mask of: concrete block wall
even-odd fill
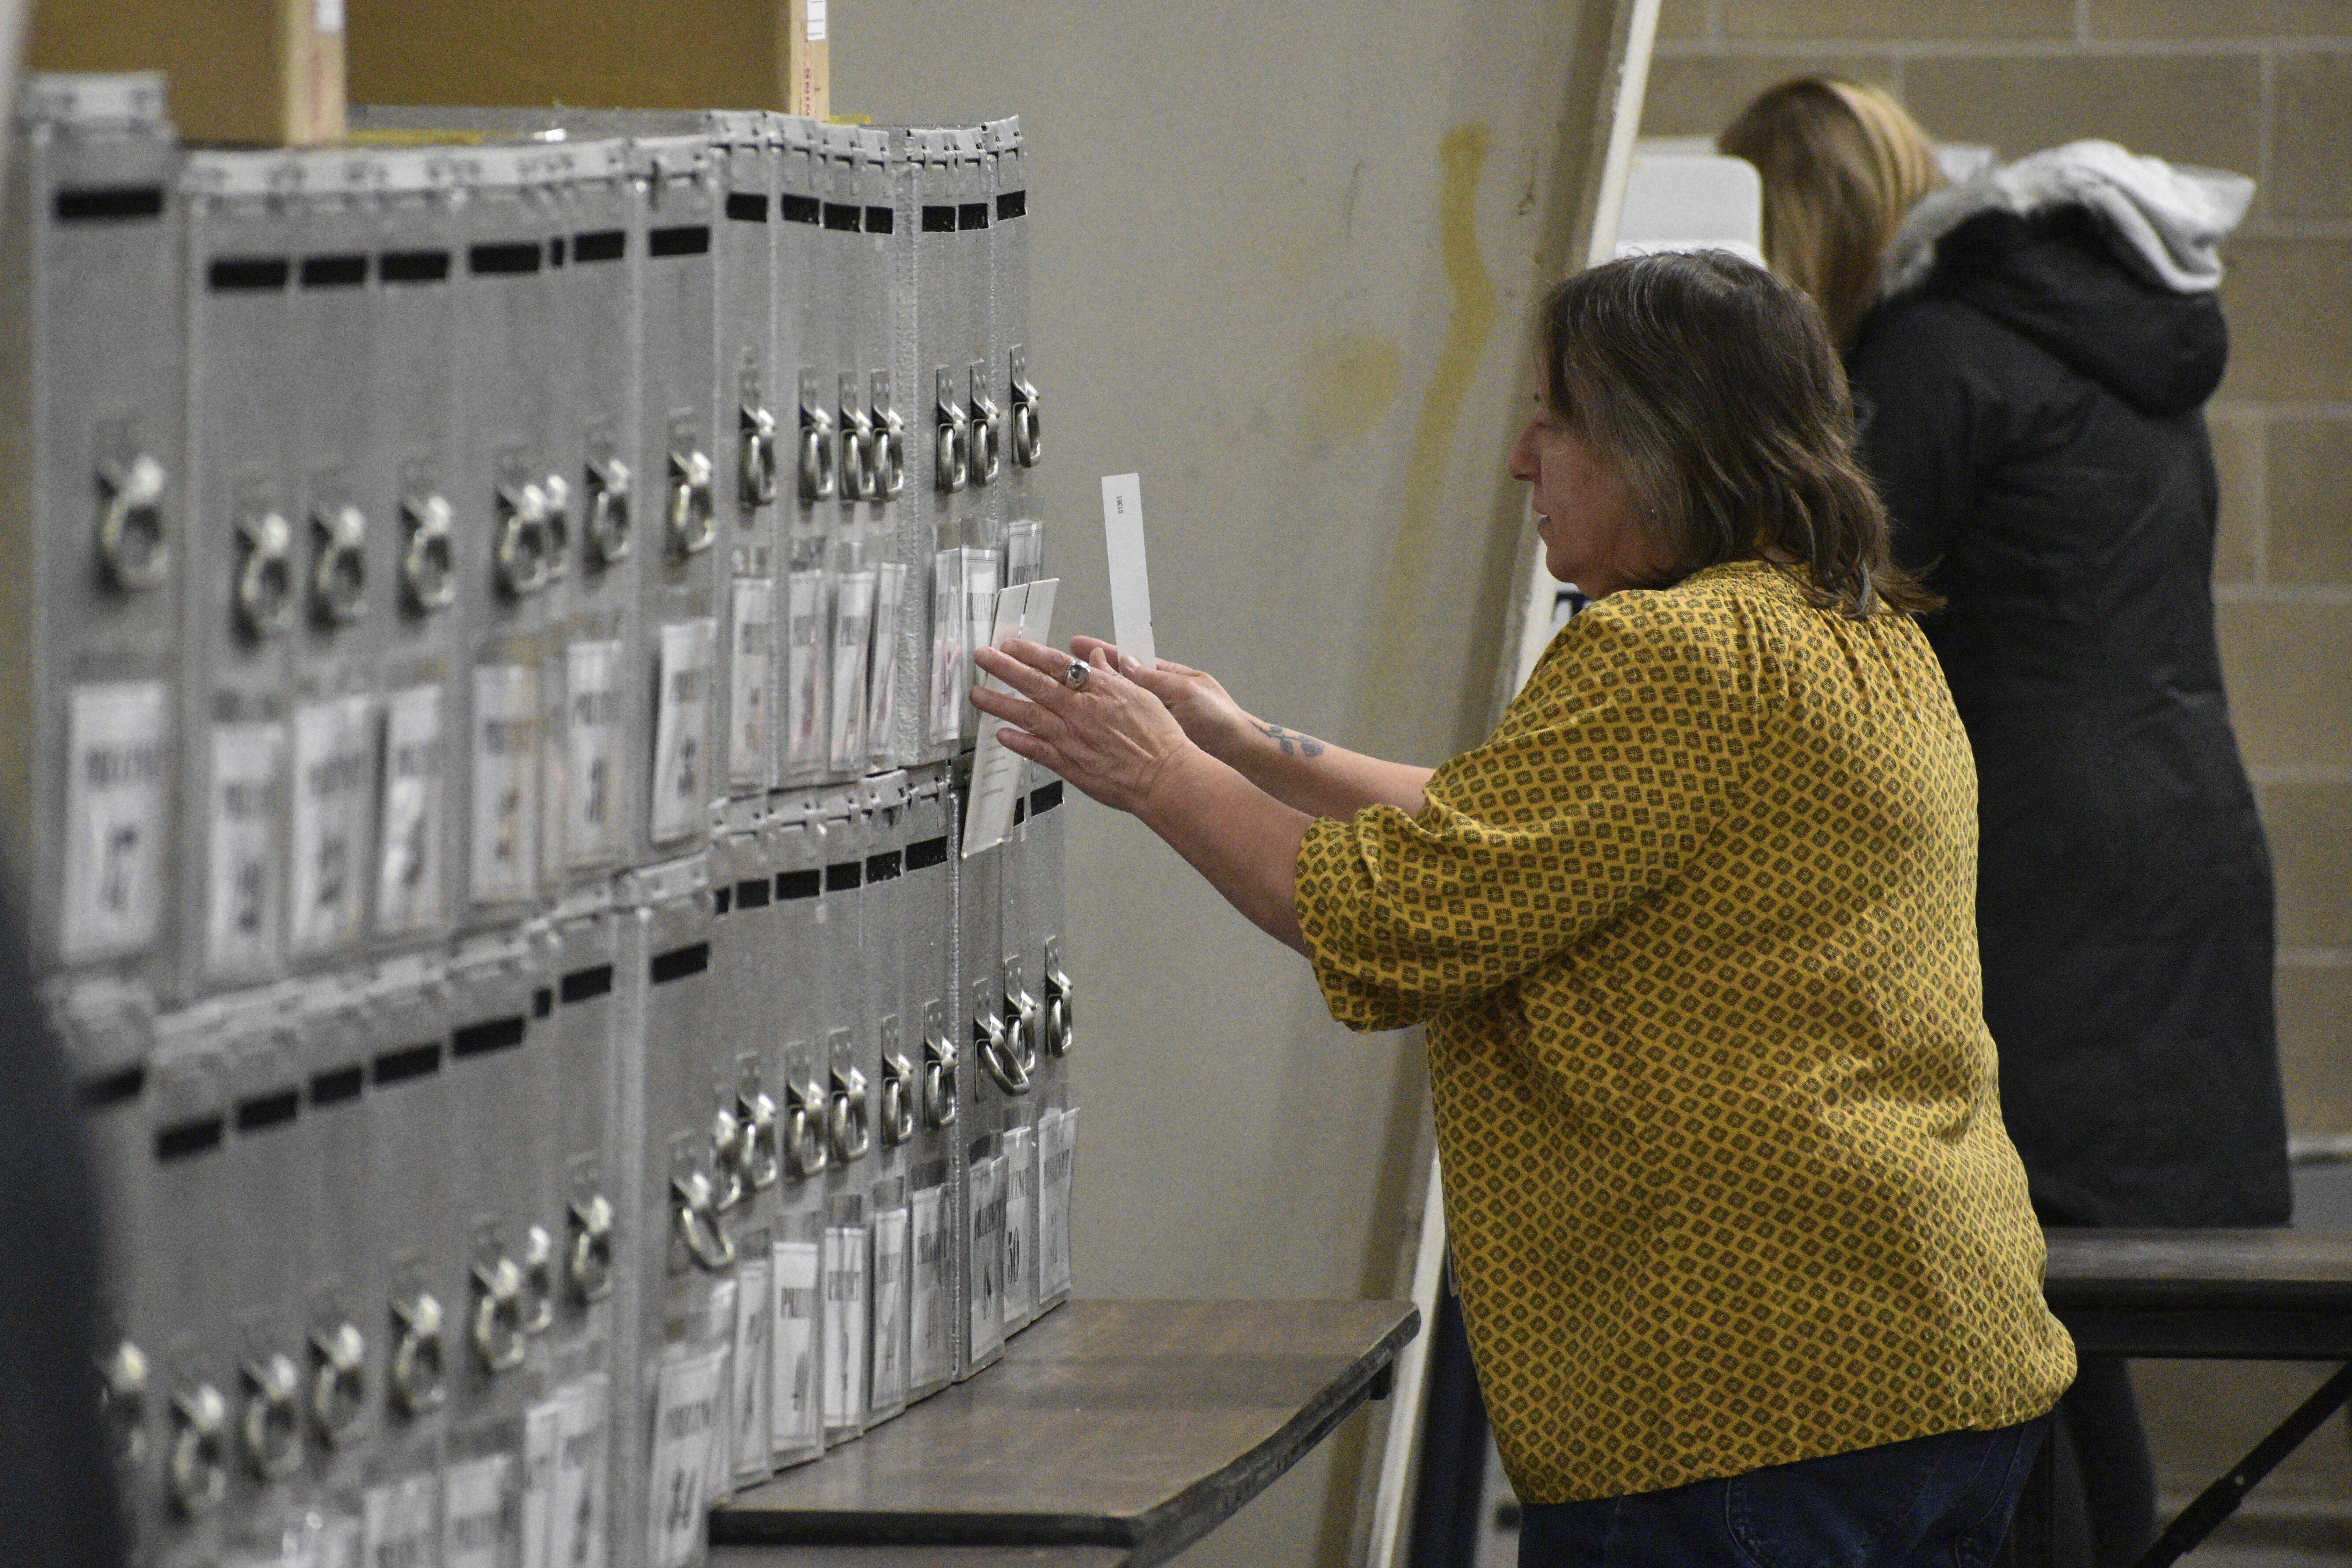
[[[1758,89],[1791,74],[1826,68],[1890,88],[1938,139],[1990,144],[2006,159],[2078,137],[2102,136],[2173,161],[2237,170],[2259,182],[2249,220],[2228,248],[2223,300],[2233,336],[2231,371],[2209,412],[2224,490],[2215,584],[2232,709],[2272,846],[2278,887],[2277,993],[2290,1125],[2299,1139],[2327,1142],[2352,1134],[2352,0],[1665,0],[1643,126],[1647,135],[1711,135]],[[2211,1479],[2322,1374],[2300,1366],[2140,1363],[2163,1487],[2174,1495]],[[2265,1514],[2352,1521],[2352,1449],[2339,1426],[2322,1434],[2254,1498]]]

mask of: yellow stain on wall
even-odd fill
[[[1384,631],[1360,710],[1367,717],[1390,710],[1397,680],[1413,643],[1409,629],[1418,624],[1415,607],[1428,578],[1433,546],[1442,528],[1483,523],[1483,519],[1464,519],[1440,510],[1454,502],[1445,485],[1450,454],[1462,407],[1494,331],[1497,293],[1480,256],[1476,226],[1476,191],[1491,149],[1491,132],[1484,123],[1471,122],[1451,129],[1439,145],[1442,172],[1439,219],[1442,261],[1451,302],[1445,335],[1415,424],[1402,511],[1394,528],[1379,625]]]
[[[1303,451],[1308,460],[1324,458],[1335,449],[1360,444],[1381,419],[1395,398],[1402,380],[1402,358],[1399,346],[1388,337],[1368,332],[1344,331],[1307,352],[1300,372],[1308,393],[1298,424]]]

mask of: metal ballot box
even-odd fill
[[[634,1285],[633,1390],[617,1428],[616,1554],[655,1568],[689,1568],[707,1550],[703,1514],[727,1489],[725,1441],[739,1251],[720,1204],[722,1187],[712,1129],[708,1045],[713,1032],[712,909],[708,860],[698,855],[633,872],[623,879],[621,963],[638,990],[630,1054],[640,1070],[630,1124],[638,1157],[632,1204],[638,1220],[629,1269]]]
[[[911,1073],[915,1131],[905,1164],[909,1210],[908,1352],[908,1395],[910,1402],[937,1392],[953,1381],[961,1336],[957,1184],[961,1152],[961,1077],[969,1069],[956,1026],[955,877],[951,854],[956,799],[947,767],[936,764],[911,772],[901,899],[907,924],[895,937],[905,972],[903,1042]]]
[[[225,1009],[205,1003],[158,1020],[155,1052],[147,1073],[145,1152],[148,1166],[143,1249],[131,1269],[129,1315],[134,1334],[151,1343],[148,1375],[163,1408],[154,1428],[161,1447],[131,1500],[139,1551],[146,1561],[171,1568],[211,1562],[222,1549],[243,1488],[236,1451],[236,1282],[216,1254],[232,1220],[234,1177],[226,1148],[229,1092]]]
[[[457,310],[458,408],[464,444],[455,491],[454,552],[459,616],[468,645],[458,691],[467,752],[466,805],[458,813],[461,929],[484,929],[513,921],[532,909],[541,892],[542,675],[547,658],[551,588],[564,526],[556,505],[569,495],[551,493],[546,449],[552,329],[545,276],[557,220],[540,156],[533,149],[485,144],[446,155],[463,200]]]
[[[868,1418],[868,1373],[871,1357],[871,1274],[869,1199],[876,1146],[873,1085],[866,1068],[871,1037],[865,957],[858,940],[866,902],[865,873],[868,839],[861,790],[854,786],[833,786],[820,794],[813,825],[824,860],[823,891],[815,906],[814,1037],[811,1042],[811,1067],[822,1084],[830,1148],[822,1258],[826,1355],[823,1383],[824,1420],[828,1445],[861,1435]]]
[[[364,1561],[430,1560],[442,1547],[444,1468],[454,1393],[466,1347],[470,1286],[466,1252],[466,1195],[458,1187],[451,1131],[453,1086],[449,1053],[454,1001],[446,960],[436,953],[389,958],[361,977],[354,1056],[365,1061],[365,1110],[369,1123],[368,1204],[376,1233],[375,1281],[380,1293],[370,1330],[384,1338],[378,1432],[365,1468],[362,1507]]]
[[[775,841],[767,831],[764,800],[730,802],[710,853],[713,870],[712,970],[715,1002],[705,1071],[710,1081],[711,1123],[719,1212],[727,1217],[738,1255],[726,1478],[733,1487],[753,1484],[772,1474],[773,1244],[781,1211],[777,1060],[771,1037],[775,1024],[764,1003],[767,968],[782,960],[774,892]]]
[[[731,461],[719,463],[719,500],[728,581],[719,686],[724,694],[726,791],[738,795],[762,794],[776,782],[774,640],[779,477],[776,215],[781,159],[772,116],[759,111],[719,111],[710,115],[709,128],[723,188],[722,220],[716,224],[719,405],[722,420],[732,421]]]
[[[640,345],[635,321],[630,187],[625,142],[606,140],[570,143],[572,164],[563,209],[569,264],[550,279],[555,329],[556,424],[548,437],[551,461],[567,479],[572,499],[572,565],[564,584],[560,639],[563,707],[550,754],[562,805],[556,887],[572,889],[603,882],[642,839],[650,787],[644,772],[653,750],[653,697],[640,647],[640,571],[658,537],[651,520],[648,482],[640,465],[638,370]]]
[[[0,727],[0,775],[22,807],[11,834],[37,962],[45,973],[101,970],[135,978],[165,1000],[174,994],[177,743],[184,549],[182,272],[176,149],[159,76],[31,76],[17,92],[15,157],[0,226],[0,410],[16,434],[17,458],[0,478],[0,536],[8,541],[12,622],[27,639]]]
[[[306,986],[296,1015],[300,1136],[308,1168],[316,1173],[305,1188],[285,1191],[311,1239],[309,1272],[300,1284],[298,1363],[307,1460],[305,1523],[299,1534],[325,1561],[344,1560],[364,1539],[366,1489],[372,1460],[387,1422],[381,1406],[391,1338],[380,1322],[384,1297],[381,1237],[388,1227],[373,1205],[374,1109],[366,1097],[365,971]]]
[[[467,645],[457,604],[454,495],[461,477],[454,172],[439,156],[417,149],[370,154],[371,279],[363,292],[371,321],[364,434],[348,484],[367,528],[368,617],[382,691],[381,778],[370,928],[379,952],[418,947],[446,936],[457,884],[455,815],[467,801],[465,767],[471,756],[457,700]]]
[[[851,244],[851,353],[844,373],[844,430],[856,430],[861,448],[854,467],[863,511],[861,546],[876,576],[871,613],[864,728],[869,765],[882,771],[916,760],[914,733],[904,722],[920,702],[916,693],[920,662],[912,658],[910,587],[929,552],[904,536],[901,510],[907,486],[907,373],[898,363],[906,344],[901,322],[912,321],[913,300],[901,271],[901,259],[912,254],[902,245],[898,197],[898,155],[886,132],[860,127],[849,138],[845,184],[837,171],[836,188],[862,211],[862,235]]]
[[[1034,1059],[1028,1031],[1017,1010],[1008,1009],[1006,982],[1019,977],[1003,963],[1003,875],[1007,844],[957,857],[956,920],[961,1019],[971,1066],[960,1076],[963,1164],[957,1242],[964,1289],[965,1342],[958,1370],[959,1381],[987,1365],[1001,1353],[1004,1329],[1004,1127],[1022,1124],[1022,1103],[1031,1091]],[[961,821],[964,801],[960,789],[955,808]]]
[[[865,886],[857,910],[858,966],[863,993],[856,1046],[866,1092],[871,1148],[867,1194],[870,1247],[868,1312],[870,1351],[866,1378],[868,1425],[900,1414],[907,1405],[911,1222],[908,1174],[918,1152],[917,1076],[906,1045],[907,968],[898,946],[911,929],[903,853],[911,808],[911,782],[902,771],[870,775],[860,785]]]
[[[542,970],[552,994],[546,1016],[535,1018],[533,1088],[551,1131],[551,1147],[533,1181],[537,1215],[555,1239],[559,1262],[547,1325],[531,1342],[540,1397],[524,1415],[521,1559],[526,1564],[606,1562],[611,1503],[610,1426],[614,1402],[615,1284],[625,1254],[615,1183],[634,1180],[634,1153],[621,1144],[617,1079],[633,1067],[620,1059],[617,977],[619,924],[608,888],[598,888],[560,904],[537,933],[545,949]]]
[[[820,970],[830,911],[824,908],[824,883],[829,845],[822,826],[820,796],[803,793],[781,795],[767,827],[775,900],[768,982],[755,1001],[775,1050],[781,1175],[771,1255],[776,1314],[772,1331],[771,1429],[772,1461],[781,1468],[821,1455],[825,1446],[824,1376],[829,1352],[824,1300],[823,1252],[833,1156],[831,1109],[821,1051],[825,1022]]]
[[[553,1042],[533,1022],[553,1013],[553,990],[542,968],[546,947],[530,929],[510,928],[460,941],[449,964],[451,1024],[446,1079],[452,1215],[466,1271],[461,1346],[451,1381],[451,1411],[443,1475],[444,1561],[509,1561],[520,1552],[525,1417],[545,1392],[530,1341],[551,1326],[559,1281],[556,1241],[538,1206],[539,1187],[554,1151],[536,1060]]]
[[[843,447],[836,395],[845,335],[842,242],[825,225],[827,176],[821,151],[822,127],[806,119],[779,116],[780,182],[779,282],[793,292],[779,304],[779,318],[789,314],[794,360],[789,367],[794,468],[780,523],[783,574],[778,671],[782,700],[779,773],[787,786],[806,786],[828,777],[831,761],[830,676]],[[841,223],[845,210],[835,204],[834,222]]]
[[[292,443],[298,426],[299,345],[289,329],[297,229],[294,202],[305,168],[299,154],[200,153],[187,157],[181,177],[187,228],[189,597],[184,632],[184,844],[189,858],[183,905],[192,990],[216,991],[273,978],[283,966],[288,865],[289,636],[301,611]]]
[[[313,971],[355,957],[366,940],[373,912],[383,663],[392,647],[390,601],[395,577],[395,521],[375,458],[380,416],[373,398],[381,382],[373,363],[379,341],[373,287],[378,190],[390,170],[375,156],[337,152],[300,154],[299,181],[287,199],[296,259],[288,309],[294,418],[291,472],[298,606],[289,636],[289,769],[287,925],[289,966]]]
[[[698,137],[648,137],[630,142],[632,267],[640,327],[639,472],[657,510],[641,563],[641,666],[649,666],[655,718],[645,836],[637,847],[637,863],[683,853],[706,841],[719,770],[713,764],[717,619],[714,546],[719,538],[715,448],[715,306],[711,231],[717,210],[717,182],[709,142]]]
[[[1067,816],[1065,784],[1049,777],[1031,791],[1028,803],[1026,952],[1033,965],[1039,1003],[1036,1086],[1036,1235],[1037,1306],[1042,1312],[1068,1299],[1071,1291],[1070,1219],[1078,1112],[1071,1076],[1071,1058],[1076,1043],[1074,985],[1069,968],[1066,894]]]

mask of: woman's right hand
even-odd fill
[[[1098,650],[1122,675],[1156,696],[1181,726],[1188,740],[1212,756],[1230,763],[1257,727],[1251,716],[1238,706],[1217,680],[1206,673],[1163,658],[1150,669],[1101,639],[1079,636],[1070,644],[1073,657],[1091,662]]]

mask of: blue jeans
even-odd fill
[[[1953,1433],[1776,1467],[1664,1490],[1590,1501],[1523,1507],[1518,1559],[1520,1568],[1984,1568],[1998,1552],[2048,1425],[2045,1417],[1999,1431]]]

